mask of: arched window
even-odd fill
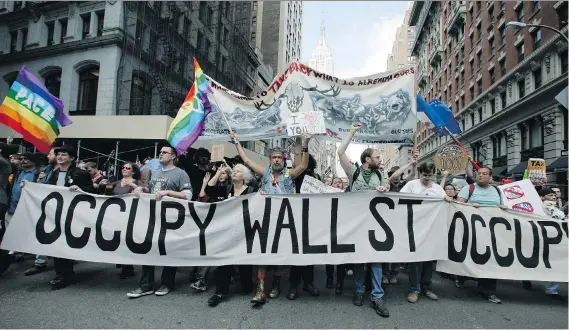
[[[57,73],[54,73],[50,75],[45,78],[45,85],[48,91],[54,96],[59,98],[60,94],[61,78],[61,72]]]
[[[79,72],[79,91],[77,103],[77,111],[87,111],[92,112],[95,114],[97,102],[97,96],[99,77],[99,67],[88,67]]]
[[[152,86],[150,80],[140,75],[133,74],[133,77],[131,85],[130,102],[130,115],[149,115],[151,110],[152,92]]]

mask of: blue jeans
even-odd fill
[[[419,262],[409,263],[408,271],[409,273],[409,284],[410,282],[409,292],[419,292],[424,291],[430,288],[432,278],[433,268],[433,261],[428,261],[424,262]]]
[[[374,263],[370,264],[358,264],[354,265],[354,274],[355,276],[354,281],[356,288],[356,293],[364,294],[366,290],[365,283],[366,270],[365,266],[371,267],[371,278],[372,286],[371,299],[376,300],[381,299],[384,295],[384,291],[382,285],[382,267],[381,263]]]
[[[558,282],[548,282],[545,286],[545,293],[548,294],[558,294],[558,289],[560,285]]]

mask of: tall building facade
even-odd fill
[[[104,154],[116,147],[113,141],[101,142],[94,139],[101,138],[119,140],[123,138],[132,140],[120,142],[124,149],[143,140],[164,140],[169,122],[175,115],[193,81],[193,57],[197,58],[204,72],[223,85],[244,95],[252,95],[255,90],[265,90],[269,84],[259,76],[267,74],[258,52],[250,45],[250,36],[240,30],[241,25],[249,26],[253,12],[249,3],[222,1],[183,2],[169,1],[97,1],[63,2],[0,1],[0,99],[4,98],[22,65],[45,82],[47,88],[65,103],[64,110],[73,118],[74,124],[62,130],[62,138],[82,139],[83,147],[95,150],[104,149]],[[122,129],[114,129],[119,123]]]
[[[523,174],[529,158],[543,158],[547,160],[549,182],[567,185],[567,110],[553,98],[567,86],[568,57],[566,40],[552,31],[535,27],[516,30],[505,29],[508,21],[547,25],[560,30],[567,36],[567,1],[418,1],[413,4],[409,25],[417,27],[417,39],[412,48],[412,53],[417,59],[417,91],[427,100],[438,98],[450,105],[463,132],[461,139],[478,163],[493,167],[493,175],[498,178],[504,176],[518,178]],[[425,127],[419,124],[417,141],[420,152],[420,163],[431,159],[438,147],[449,141],[449,137],[436,137]]]
[[[319,41],[317,47],[313,49],[311,56],[308,62],[308,66],[320,72],[325,73],[329,75],[334,75],[334,62],[331,50],[326,41],[324,19],[324,13],[322,19],[320,30],[320,36]]]
[[[264,61],[273,68],[275,75],[279,75],[287,69],[289,63],[293,61],[300,61],[301,57],[302,23],[302,15],[303,5],[302,1],[265,1],[257,3],[258,11],[258,21],[262,24],[257,23],[258,28],[255,35],[255,39],[260,41],[260,48],[262,50]]]
[[[414,58],[412,54],[412,47],[415,41],[416,35],[416,28],[413,26],[409,26],[409,20],[412,8],[408,8],[405,13],[403,24],[397,28],[394,42],[392,48],[392,52],[388,55],[387,64],[387,71],[391,71],[408,65],[414,63]]]

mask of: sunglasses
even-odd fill
[[[121,168],[127,170],[133,170],[131,169],[133,168],[129,167],[124,166],[124,167]]]

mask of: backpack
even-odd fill
[[[469,184],[469,193],[467,201],[468,203],[468,201],[471,197],[475,189],[475,185],[473,184]],[[498,187],[494,186],[493,186],[496,190],[498,194],[500,199],[500,203],[502,202],[502,198],[500,189]]]
[[[351,185],[352,187],[355,181],[359,176],[361,171],[359,166],[354,173],[352,179],[352,183],[349,188],[350,188],[351,191]],[[382,176],[380,172],[376,169],[373,170],[373,172],[378,176],[380,183],[382,180]]]

